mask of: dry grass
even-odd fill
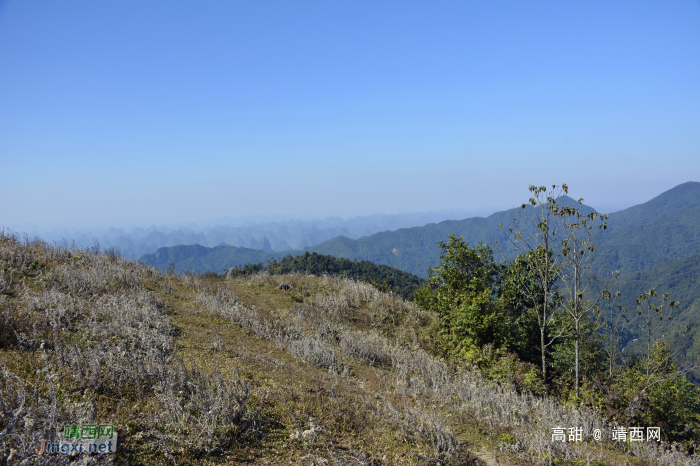
[[[685,456],[667,444],[657,449],[642,443],[627,449],[605,442],[551,443],[551,426],[581,426],[588,432],[611,427],[593,411],[570,409],[547,397],[538,397],[488,382],[478,372],[450,366],[437,351],[437,317],[395,296],[350,280],[300,275],[270,277],[266,274],[230,281],[197,275],[169,276],[115,254],[61,247],[4,233],[0,238],[0,456],[9,464],[66,464],[78,460],[86,464],[222,464],[246,462],[268,464],[481,464],[480,458],[501,464],[699,464],[698,458]],[[113,423],[120,436],[117,455],[38,456],[34,452],[45,432],[61,430],[65,424]],[[281,281],[293,285],[291,290],[277,289]]]

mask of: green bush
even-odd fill
[[[487,345],[496,348],[503,348],[524,355],[530,351],[534,343],[535,316],[512,280],[516,268],[523,266],[522,262],[496,263],[491,247],[481,244],[473,248],[452,233],[447,242],[440,242],[442,263],[431,270],[429,283],[415,290],[414,294],[417,304],[438,313],[441,318],[444,351],[453,354],[464,354]]]
[[[611,382],[606,384],[599,382],[591,387],[591,404],[602,410],[619,425],[630,426],[660,427],[663,440],[682,442],[689,447],[700,439],[700,389],[693,385],[670,357],[669,346],[657,340],[651,358],[637,358],[632,365],[620,368]]]
[[[596,323],[584,318],[581,325],[581,339],[579,343],[579,361],[581,381],[582,386],[590,385],[606,371],[606,366],[602,346],[601,336],[596,333]],[[562,398],[567,399],[575,396],[575,347],[573,337],[566,337],[554,345],[551,355],[551,366],[553,374],[555,392]]]
[[[546,389],[542,381],[541,372],[537,366],[527,362],[521,361],[517,355],[502,348],[494,349],[488,345],[481,348],[472,348],[463,354],[464,360],[469,364],[477,367],[488,379],[498,383],[513,386],[520,392],[526,391],[541,395],[545,393]]]

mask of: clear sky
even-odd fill
[[[643,202],[684,181],[700,181],[700,1],[314,1],[0,1],[0,225],[74,226],[140,224],[273,214],[350,216],[367,214],[511,207],[528,198],[528,184],[568,183],[574,195],[592,205],[619,206]]]

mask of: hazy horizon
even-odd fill
[[[62,228],[42,228],[38,225],[9,226],[10,231],[18,232],[21,236],[38,237],[45,241],[66,245],[73,243],[80,248],[90,248],[98,245],[103,249],[117,249],[126,257],[138,258],[156,252],[159,248],[180,245],[198,245],[208,247],[214,247],[222,245],[259,249],[267,247],[276,252],[300,250],[317,245],[341,235],[354,240],[384,231],[393,231],[402,228],[422,227],[428,224],[477,217],[487,217],[503,209],[466,212],[450,211],[368,215],[343,218],[337,216],[304,219],[288,215],[268,216],[252,216],[236,218],[222,217],[204,223],[186,222],[172,223],[168,225],[118,225],[110,224],[89,228],[77,228],[73,225]],[[602,212],[614,212],[593,206]]]
[[[101,224],[65,225],[43,225],[38,223],[10,224],[0,225],[0,228],[4,227],[20,233],[41,232],[69,232],[73,233],[94,231],[103,232],[112,229],[128,232],[140,229],[147,230],[151,228],[173,230],[185,228],[195,231],[201,231],[219,226],[257,226],[264,225],[323,222],[333,219],[337,219],[343,222],[374,217],[391,217],[433,215],[437,216],[441,215],[450,220],[459,220],[474,217],[487,217],[492,214],[518,207],[523,199],[511,205],[492,209],[474,210],[470,211],[450,209],[446,210],[415,212],[377,213],[344,216],[334,215],[315,215],[298,216],[287,214],[251,215],[236,217],[221,216],[217,218],[200,221],[182,219],[175,221],[146,224],[140,223],[112,223],[108,221]],[[648,199],[638,200],[634,202],[593,205],[586,200],[586,204],[595,208],[602,213],[613,213],[646,202],[657,196],[653,196]]]
[[[121,224],[106,222],[101,224],[67,225],[43,225],[36,223],[30,223],[1,225],[19,232],[18,229],[57,230],[78,231],[83,230],[132,229],[157,227],[172,228],[179,228],[183,227],[204,229],[219,226],[239,226],[283,223],[324,221],[335,219],[342,221],[374,217],[381,217],[423,215],[435,215],[442,214],[446,216],[462,217],[460,215],[475,216],[489,215],[498,210],[469,211],[447,210],[423,212],[375,213],[364,215],[343,216],[333,215],[316,215],[297,216],[286,214],[254,215],[235,217],[222,216],[217,218],[200,221],[182,219],[177,221],[154,223],[148,225],[140,223],[125,223]]]

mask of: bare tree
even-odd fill
[[[560,219],[561,245],[560,263],[557,269],[562,288],[566,292],[567,300],[563,302],[563,310],[571,319],[575,348],[575,391],[578,398],[580,383],[580,352],[581,324],[586,315],[592,311],[598,311],[601,298],[605,295],[608,283],[602,282],[604,275],[600,266],[595,263],[596,250],[600,237],[601,232],[607,228],[605,221],[609,216],[594,211],[585,216],[577,206],[564,206],[557,212]],[[579,199],[577,204],[582,205],[585,200]]]
[[[603,302],[600,307],[600,313],[602,317],[601,329],[603,334],[606,334],[606,340],[602,347],[608,360],[609,378],[612,379],[615,367],[615,362],[619,354],[619,345],[622,333],[626,324],[630,320],[624,315],[622,305],[617,304],[617,299],[621,297],[620,291],[613,293],[606,289],[602,296]],[[618,275],[612,275],[614,281]]]
[[[645,339],[645,347],[642,355],[646,361],[645,365],[646,377],[652,376],[655,370],[655,365],[652,361],[652,356],[654,351],[655,337],[671,346],[667,340],[671,331],[673,330],[673,319],[677,316],[674,312],[680,304],[676,301],[670,301],[670,296],[668,292],[660,296],[653,288],[647,292],[642,293],[636,301],[636,312],[639,317],[638,322],[640,333]],[[668,359],[677,356],[678,350],[668,352]],[[681,335],[676,335],[675,341]]]
[[[680,350],[677,344],[690,328],[676,329],[673,321],[676,316],[675,311],[680,303],[670,300],[669,292],[659,295],[653,288],[647,292],[641,294],[636,303],[637,324],[640,331],[640,337],[644,339],[642,347],[636,352],[643,364],[641,368],[645,377],[639,392],[640,398],[648,390],[657,385],[676,379],[685,375],[698,367],[696,364],[687,364],[680,367],[675,364]],[[631,312],[628,308],[624,312]]]
[[[522,204],[518,217],[511,220],[512,224],[508,229],[509,240],[516,252],[523,255],[529,263],[529,279],[521,281],[521,291],[530,301],[534,308],[540,332],[540,347],[543,378],[547,383],[547,361],[546,357],[548,348],[561,336],[561,331],[556,335],[550,335],[557,316],[558,287],[557,280],[560,248],[555,248],[558,231],[559,213],[559,203],[562,197],[569,192],[566,183],[559,187],[553,184],[550,190],[543,186],[530,185],[529,189],[532,195],[527,204]]]

